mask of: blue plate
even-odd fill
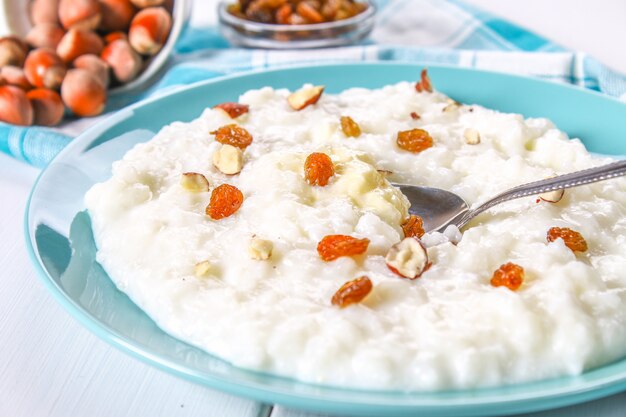
[[[288,406],[329,413],[372,416],[428,415],[433,416],[486,416],[528,412],[573,404],[612,394],[626,389],[626,359],[588,372],[580,376],[498,388],[451,392],[417,393],[349,390],[303,383],[280,377],[240,369],[167,335],[121,292],[117,290],[95,259],[95,250],[89,217],[84,211],[83,196],[92,185],[109,177],[111,164],[136,143],[149,139],[164,126],[174,121],[189,121],[199,116],[204,108],[225,101],[232,101],[247,90],[264,86],[296,88],[307,82],[327,85],[327,92],[336,93],[350,87],[376,88],[403,80],[416,80],[421,68],[410,64],[353,64],[295,68],[251,73],[208,81],[126,108],[84,133],[63,150],[41,175],[33,189],[25,215],[26,241],[33,263],[45,285],[65,308],[90,330],[111,344],[150,364],[191,381],[233,394]],[[547,117],[572,136],[581,137],[590,151],[618,155],[626,155],[626,105],[596,93],[533,79],[483,71],[432,66],[429,71],[435,86],[460,102],[478,104],[508,112]]]

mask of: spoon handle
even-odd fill
[[[500,203],[522,197],[539,194],[556,190],[574,187],[626,175],[626,160],[622,160],[616,162],[601,166],[558,176],[517,186],[498,195],[472,210],[467,211],[459,221],[455,222],[459,228],[464,225],[477,215],[490,208]]]

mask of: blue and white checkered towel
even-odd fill
[[[582,53],[570,52],[520,27],[456,0],[377,0],[379,12],[376,27],[368,41],[356,46],[309,51],[273,51],[231,48],[219,33],[216,22],[216,1],[194,0],[194,12],[188,27],[176,45],[176,52],[165,75],[143,95],[147,96],[180,85],[241,71],[306,63],[362,61],[400,61],[424,64],[444,64],[493,70],[539,77],[558,82],[574,84],[626,99],[626,77],[611,71],[595,60]],[[44,166],[77,134],[95,122],[98,118],[69,122],[57,129],[23,128],[0,124],[0,150],[36,166]],[[123,97],[110,101],[108,108],[112,110],[138,97]]]

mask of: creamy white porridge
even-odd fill
[[[451,101],[440,93],[418,93],[408,81],[376,90],[350,89],[338,95],[323,94],[318,103],[296,112],[287,104],[288,91],[265,88],[248,92],[239,99],[250,106],[250,112],[233,120],[221,110],[208,109],[194,122],[168,125],[150,141],[136,146],[114,165],[112,178],[93,187],[85,197],[98,247],[98,260],[118,287],[127,294],[167,332],[239,366],[293,377],[304,381],[361,388],[417,390],[453,389],[499,385],[577,374],[626,354],[626,180],[618,179],[566,191],[563,200],[553,204],[526,198],[501,205],[473,220],[456,246],[440,234],[423,237],[432,266],[417,280],[403,279],[389,270],[384,259],[391,246],[404,237],[400,224],[407,218],[408,200],[386,180],[449,189],[475,205],[503,190],[518,184],[609,162],[589,154],[578,140],[570,140],[545,119],[528,119],[473,106],[446,109]],[[221,144],[209,133],[232,122],[246,128],[255,139],[243,154],[243,168],[238,175],[224,175],[211,163]],[[315,250],[320,239],[333,233],[371,239],[366,254],[324,262]],[[213,189],[224,182],[237,187],[245,198],[238,212],[216,221],[204,214]],[[329,154],[337,171],[327,186],[312,186],[304,180],[303,163],[311,151]],[[366,299],[342,309],[330,303],[332,296],[344,283],[366,274],[374,285]],[[432,136],[435,146],[417,154],[402,150],[396,144],[397,131],[422,128]],[[489,284],[494,270],[508,261],[524,267],[525,281],[517,291]],[[553,226],[573,228],[585,236],[589,250],[574,254],[560,239],[548,244],[545,233]],[[184,172],[202,173],[209,181],[210,192],[191,193],[180,185]],[[363,130],[359,138],[346,138],[340,127],[339,116],[351,116]],[[468,128],[480,134],[480,144],[466,144]]]

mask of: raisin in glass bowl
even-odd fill
[[[358,1],[367,6],[362,12],[346,19],[327,22],[307,24],[288,24],[262,23],[246,19],[233,14],[228,10],[234,1],[220,1],[218,12],[221,34],[233,45],[256,48],[277,49],[297,49],[331,47],[352,44],[364,39],[373,30],[375,19],[376,9],[373,1],[369,0]]]

